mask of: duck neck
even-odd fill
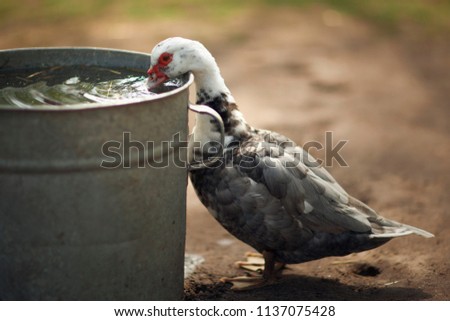
[[[224,81],[216,64],[212,66],[206,71],[194,72],[194,77],[197,90],[197,104],[206,105],[216,111],[221,116],[225,129],[225,134],[228,136],[240,137],[246,134],[250,127],[245,120],[243,116],[238,109],[234,99],[230,91]],[[204,130],[208,127],[212,128],[216,126],[211,126],[211,120],[209,116],[198,114],[196,120],[197,126]]]

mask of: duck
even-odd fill
[[[154,88],[169,80],[187,73],[193,73],[196,90],[196,104],[209,107],[220,117],[219,121],[204,113],[196,114],[195,126],[189,139],[188,158],[190,163],[197,164],[210,159],[220,150],[220,157],[215,157],[215,162],[207,162],[205,166],[191,166],[189,172],[189,177],[197,195],[212,216],[233,236],[255,249],[263,259],[263,274],[222,278],[221,281],[233,283],[237,290],[256,288],[277,282],[280,270],[287,264],[297,264],[332,256],[343,256],[376,248],[394,238],[414,234],[427,238],[435,236],[425,230],[383,217],[363,202],[348,194],[323,166],[304,149],[286,136],[269,130],[254,128],[246,121],[222,76],[216,60],[202,43],[177,36],[159,42],[152,50],[150,67],[148,71],[148,88]]]

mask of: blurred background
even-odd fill
[[[448,212],[445,207],[450,189],[449,107],[450,77],[450,0],[254,0],[245,1],[229,0],[160,1],[152,0],[0,0],[0,49],[53,46],[89,46],[125,49],[150,53],[155,44],[169,36],[181,36],[198,40],[205,44],[216,58],[225,79],[246,118],[251,125],[281,132],[301,144],[314,140],[324,143],[325,131],[332,131],[335,141],[349,140],[340,153],[349,167],[340,167],[335,162],[328,168],[346,190],[387,217],[426,229],[437,236],[432,241],[410,237],[394,241],[377,250],[356,255],[351,259],[375,266],[382,272],[375,278],[362,277],[356,273],[352,264],[331,265],[333,258],[292,267],[295,276],[278,285],[275,292],[263,290],[237,296],[216,285],[219,277],[239,274],[231,262],[241,259],[248,247],[232,237],[212,219],[194,195],[192,188],[188,188],[188,216],[187,251],[201,255],[206,260],[187,282],[185,295],[190,299],[335,299],[401,299],[450,299],[449,282],[450,225]],[[312,150],[314,156],[324,159],[324,150]]]
[[[147,46],[151,46],[150,40],[153,33],[161,38],[175,33],[196,37],[203,37],[212,31],[221,32],[218,36],[226,43],[243,41],[252,35],[252,30],[244,27],[242,19],[248,20],[250,12],[253,18],[267,25],[272,23],[272,13],[287,8],[291,11],[303,12],[306,16],[311,14],[311,10],[321,13],[321,22],[330,27],[338,27],[343,23],[340,14],[348,15],[389,32],[408,31],[420,32],[424,36],[434,36],[450,32],[450,5],[448,0],[368,0],[364,1],[350,0],[250,0],[246,1],[228,0],[193,0],[189,1],[171,0],[166,1],[148,0],[132,0],[126,1],[108,0],[2,0],[0,4],[0,25],[2,29],[1,47],[28,45],[72,45],[82,43],[89,44],[93,42],[114,43],[121,47],[126,47],[133,38],[147,34]],[[131,22],[144,26],[161,26],[139,32],[122,24]],[[227,34],[225,38],[222,33]]]

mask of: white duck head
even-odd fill
[[[227,102],[235,102],[221,75],[220,70],[214,58],[211,54],[200,42],[179,37],[173,37],[165,40],[156,45],[153,49],[151,55],[151,64],[148,72],[148,87],[151,89],[170,79],[178,77],[188,72],[193,72],[197,90],[197,95],[200,100],[209,100],[206,98],[212,98],[222,95],[227,95]]]

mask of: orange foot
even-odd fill
[[[237,266],[244,269],[262,274],[258,276],[242,276],[230,278],[227,277],[221,278],[221,282],[233,283],[233,285],[231,289],[237,291],[249,290],[263,287],[264,286],[276,283],[278,275],[285,265],[282,263],[275,262],[273,253],[265,250],[262,255],[258,253],[246,253],[246,261],[240,261],[236,262]]]

